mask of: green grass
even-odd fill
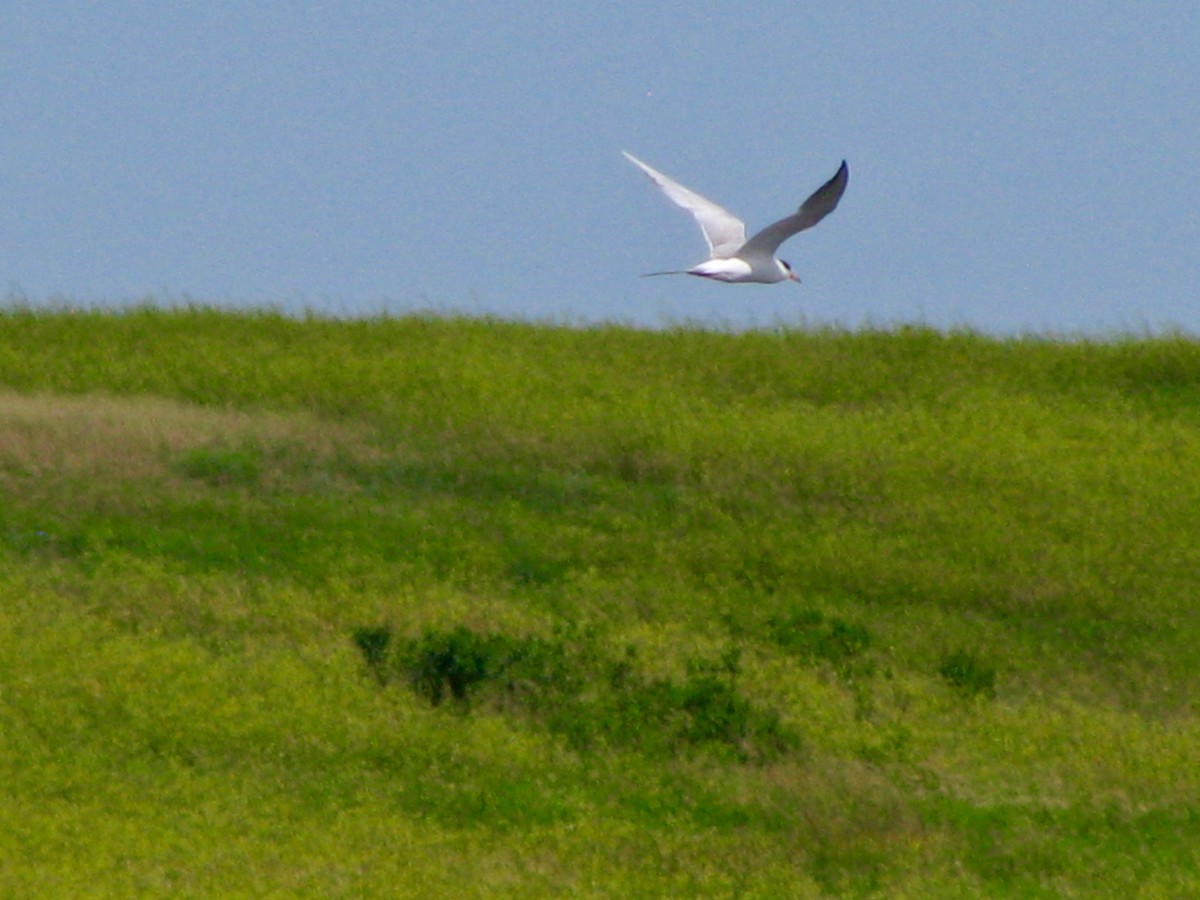
[[[562,327],[426,317],[349,321],[148,308],[119,312],[0,312],[0,894],[7,896],[253,895],[370,896],[1189,896],[1200,892],[1200,344],[1182,335],[1099,340],[1003,339],[922,329],[729,333]]]

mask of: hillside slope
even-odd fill
[[[930,897],[1006,893],[1200,893],[1200,522],[1200,345],[1181,336],[1107,341],[1001,340],[931,331],[723,333],[566,328],[463,319],[293,320],[267,313],[145,310],[0,314],[0,819],[0,883],[10,895],[217,894],[604,896],[865,893]]]

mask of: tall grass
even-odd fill
[[[563,327],[423,317],[350,321],[147,308],[118,313],[10,311],[0,316],[0,798],[0,884],[16,895],[164,893],[723,895],[1195,892],[1200,882],[1200,747],[1195,704],[1199,673],[1200,345],[1183,336],[1064,341],[921,330],[723,333]]]

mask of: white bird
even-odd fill
[[[764,228],[746,240],[744,222],[722,207],[686,188],[625,151],[625,157],[636,165],[677,205],[691,212],[697,221],[709,246],[710,259],[689,269],[649,273],[644,277],[674,274],[689,274],[730,283],[776,283],[787,280],[800,281],[788,263],[775,257],[776,250],[788,238],[815,225],[836,208],[847,186],[849,171],[845,160],[832,178],[819,188],[802,204],[797,212]]]

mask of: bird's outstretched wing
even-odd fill
[[[692,213],[703,232],[713,258],[727,258],[736,255],[745,242],[745,223],[722,207],[686,188],[623,150],[624,156],[640,168],[663,192],[674,203]]]
[[[848,182],[849,172],[847,164],[844,160],[835,175],[811,195],[801,206],[797,212],[766,227],[751,237],[742,248],[739,257],[747,258],[759,255],[771,258],[783,242],[795,234],[815,225],[835,209],[844,193]]]

